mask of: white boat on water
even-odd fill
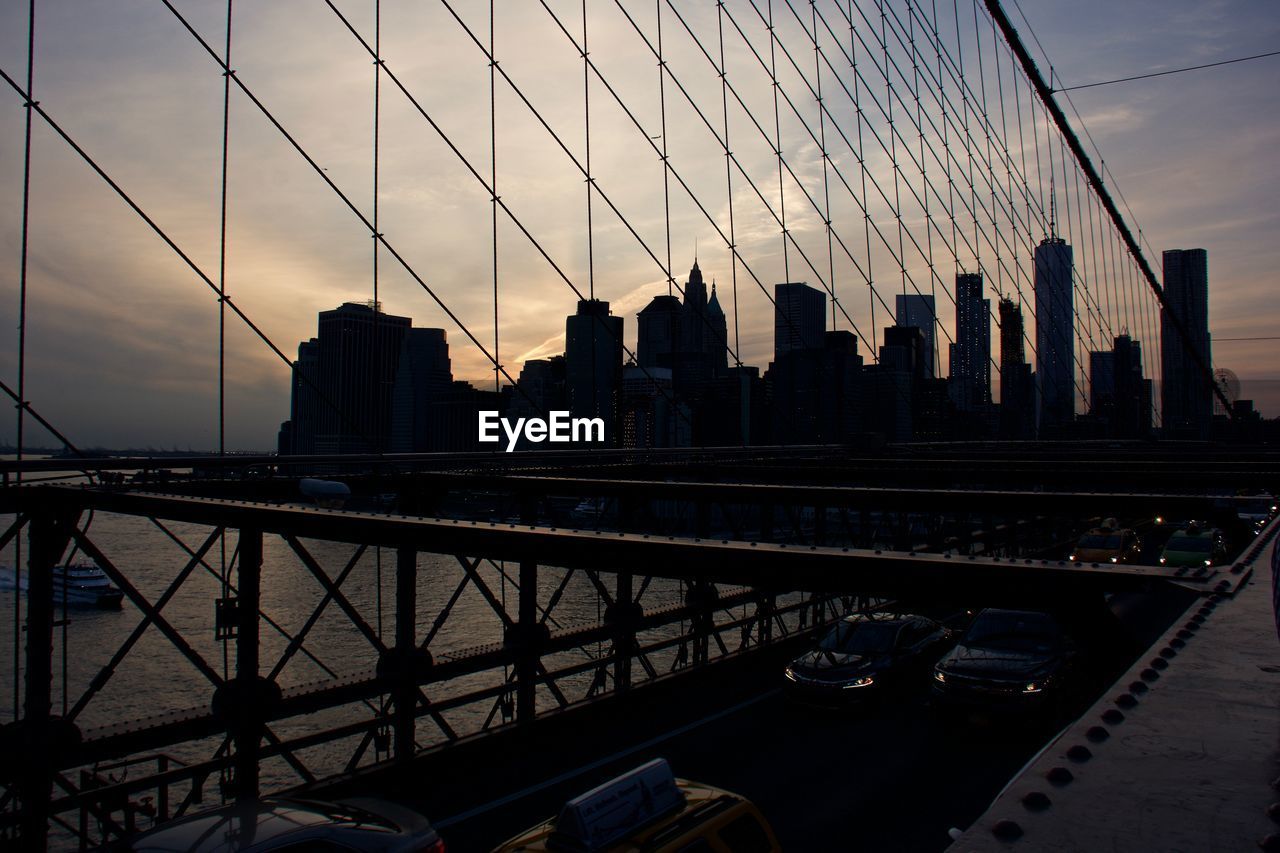
[[[53,574],[53,600],[55,605],[60,605],[65,601],[68,606],[88,606],[106,609],[121,609],[123,594],[97,565],[85,562],[56,565]],[[21,590],[26,590],[30,584],[28,574],[25,570],[20,577],[11,567],[3,567],[0,571],[0,582],[5,588],[14,589],[16,579]]]

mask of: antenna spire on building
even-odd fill
[[[1050,185],[1050,202],[1049,235],[1051,239],[1056,239],[1056,196],[1053,176],[1051,176]]]

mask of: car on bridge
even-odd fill
[[[1227,557],[1226,539],[1220,530],[1197,522],[1192,522],[1174,533],[1167,542],[1159,560],[1160,565],[1172,568],[1211,566],[1225,561]]]
[[[952,632],[931,619],[916,615],[857,614],[844,617],[825,634],[814,649],[792,661],[784,670],[784,684],[790,697],[824,704],[845,704],[854,703],[914,685],[953,640]]]
[[[123,849],[132,853],[321,853],[329,851],[396,853],[445,853],[445,846],[428,820],[410,809],[381,800],[363,798],[326,802],[304,799],[272,798],[244,801],[197,813],[165,824],[136,836]]]
[[[519,853],[525,851],[592,851],[615,853],[642,850],[650,853],[676,853],[680,851],[704,851],[708,853],[775,853],[781,849],[768,823],[749,800],[718,788],[676,778],[666,760],[657,758],[566,802],[559,815],[500,845],[493,853]]]
[[[1142,555],[1142,540],[1134,530],[1129,528],[1119,528],[1112,519],[1103,525],[1090,530],[1079,539],[1069,556],[1070,562],[1125,564],[1136,562]]]
[[[937,709],[964,708],[1022,713],[1053,707],[1061,700],[1069,683],[1076,656],[1075,644],[1063,631],[1052,616],[1044,612],[987,608],[978,614],[953,649],[941,658],[934,668],[932,702]]]

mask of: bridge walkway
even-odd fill
[[[1280,692],[1280,651],[1272,604],[1271,561],[1276,541],[1255,549],[1253,564],[1241,570],[1235,595],[1213,598],[1178,621],[1095,705],[1036,756],[950,850],[956,851],[1087,850],[1237,851],[1251,849],[1280,850]]]

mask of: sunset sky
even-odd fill
[[[33,137],[27,316],[27,395],[33,406],[79,445],[216,448],[218,307],[216,295],[39,119]],[[1280,57],[1072,92],[1071,99],[1158,260],[1163,248],[1208,249],[1214,365],[1232,368],[1267,416],[1280,416],[1280,340],[1226,340],[1275,336],[1280,124]],[[510,87],[497,80],[497,193],[555,263],[553,267],[505,214],[498,225],[499,358],[513,377],[524,359],[557,353],[577,298],[563,279],[612,303],[634,348],[636,312],[654,295],[666,292],[667,222],[664,212],[661,131],[656,60],[616,3],[590,3],[589,55],[641,125],[639,131],[598,79],[591,82],[591,160],[597,186],[623,212],[625,223],[597,195],[588,232],[583,175]],[[159,0],[37,3],[35,99],[215,282],[218,278],[223,76],[219,67]],[[315,332],[317,311],[372,298],[372,241],[367,228],[241,92],[232,88],[226,285],[231,298],[288,355]],[[232,68],[363,215],[372,215],[372,60],[334,13],[319,0],[236,3]],[[823,220],[789,176],[784,195],[793,245],[784,261],[779,227],[745,180],[733,174],[737,267],[737,335],[730,312],[730,339],[743,362],[764,367],[771,356],[773,316],[766,294],[776,281],[829,279],[844,307],[836,328],[858,327],[862,353],[890,320],[859,269],[870,265],[879,296],[890,304],[904,286],[899,266],[882,245],[866,251],[857,159],[838,137],[856,138],[855,110],[824,68],[830,162],[852,183],[851,193],[831,179],[831,220],[853,257],[829,249]],[[477,178],[387,77],[382,83],[379,211],[381,232],[413,270],[491,351],[495,340],[491,199]],[[1276,50],[1280,19],[1273,2],[1020,2],[1063,87]],[[721,233],[729,231],[725,157],[703,120],[718,129],[723,119],[720,80],[671,12],[662,19],[668,67],[705,115],[700,117],[668,77],[666,131],[670,162],[689,190],[671,178],[670,252],[673,274],[682,283],[695,256],[732,313],[734,268]],[[442,4],[383,0],[382,56],[484,182],[491,171],[489,60]],[[580,163],[585,160],[582,58],[539,4],[499,4],[494,40],[500,64]],[[269,450],[288,411],[289,368],[235,317],[227,313],[227,447]],[[20,96],[0,84],[0,325],[0,377],[16,385],[24,112]],[[493,383],[489,362],[407,270],[382,250],[378,294],[386,310],[448,331],[455,378]],[[725,22],[727,76],[769,136],[775,115],[770,81],[739,34]],[[729,102],[731,149],[763,195],[777,199],[778,161],[742,106]],[[785,102],[780,107],[782,147],[797,180],[822,204],[822,157]],[[0,69],[21,83],[26,78],[26,3],[0,7]],[[773,1],[780,37],[808,74],[816,55],[799,21],[813,22],[809,3]],[[1006,280],[986,247],[958,264],[982,266],[992,289],[1020,288],[1033,235],[1011,234],[1020,251]],[[225,4],[187,0],[174,4],[219,54],[225,38]],[[848,46],[847,12],[872,46],[876,6],[817,4]],[[676,4],[711,56],[719,58],[715,3]],[[729,3],[734,19],[768,62],[767,29],[750,2]],[[816,104],[780,50],[778,80],[817,129]],[[939,16],[958,14],[966,68],[975,59],[972,6],[938,3]],[[451,3],[479,41],[489,43],[488,3]],[[373,38],[372,2],[336,2],[362,36]],[[990,23],[978,12],[988,74],[1012,81],[1007,52],[995,67]],[[867,173],[892,188],[890,160],[869,141],[864,148]],[[867,201],[873,220],[895,247],[898,229],[887,203]],[[549,2],[575,39],[582,35],[581,4]],[[641,31],[656,36],[654,4],[623,2]],[[929,266],[919,254],[905,262],[912,287],[931,288]],[[922,214],[903,205],[906,232],[924,242],[929,231]],[[855,55],[880,100],[888,97],[872,56]],[[937,281],[950,280],[958,261],[939,250]],[[1136,309],[1134,335],[1151,340],[1150,312]],[[1047,70],[1015,4],[1005,8]],[[938,285],[939,319],[951,329],[954,313]],[[0,422],[0,443],[15,440],[14,415]],[[838,41],[823,34],[824,50],[839,67]],[[55,443],[32,423],[29,443]],[[910,56],[891,50],[910,78]],[[943,22],[943,39],[956,39],[956,24]],[[863,93],[869,127],[877,116]],[[904,181],[914,178],[900,149]]]

